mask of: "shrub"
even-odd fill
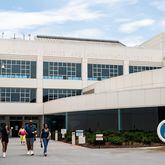
[[[124,142],[129,143],[130,141],[132,144],[135,138],[135,135],[131,132],[124,132],[122,135],[122,136],[124,140]]]
[[[123,138],[119,136],[113,136],[108,138],[108,142],[110,142],[115,145],[122,145],[123,143]]]
[[[95,144],[95,134],[93,133],[85,132],[86,140],[88,144]]]
[[[150,142],[152,142],[150,137],[143,137],[143,142],[144,144],[148,144],[148,145],[152,143]]]
[[[71,142],[72,140],[72,136],[71,132],[67,132],[65,136],[66,143],[67,142]]]

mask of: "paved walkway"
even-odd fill
[[[10,141],[7,156],[6,158],[2,158],[2,156],[0,156],[0,165],[164,165],[165,159],[165,152],[161,152],[153,151],[145,149],[89,149],[77,146],[73,146],[69,144],[66,144],[59,142],[50,141],[49,146],[49,153],[47,157],[43,157],[39,142],[35,142],[35,154],[34,156],[30,156],[26,155],[26,147],[20,144],[18,139],[10,139]]]

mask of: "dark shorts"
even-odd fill
[[[26,138],[26,141],[27,145],[31,145],[32,146],[34,142],[34,138]]]

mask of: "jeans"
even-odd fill
[[[47,153],[47,149],[49,140],[47,138],[43,138],[44,149],[44,153]]]
[[[28,151],[31,150],[33,150],[34,138],[26,138],[27,147]]]

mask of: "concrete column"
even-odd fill
[[[121,111],[122,110],[118,109],[118,131],[121,131],[122,129],[121,116]]]
[[[76,139],[75,132],[72,132],[72,145],[75,145],[76,141]]]
[[[42,57],[41,55],[37,57],[37,103],[42,103],[43,101],[42,102],[43,98],[43,55]]]
[[[128,60],[124,60],[124,64],[123,67],[124,65],[123,71],[124,76],[125,75],[129,74],[129,61]]]
[[[82,68],[82,73],[81,71],[83,85],[83,88],[87,86],[88,74],[88,68],[87,70],[88,66],[88,62],[87,58],[82,58],[82,64],[81,62]]]
[[[44,122],[45,124],[44,115],[43,115],[39,117],[39,126],[40,132],[42,130],[43,126]]]
[[[58,141],[58,131],[56,129],[55,134],[55,141]]]

